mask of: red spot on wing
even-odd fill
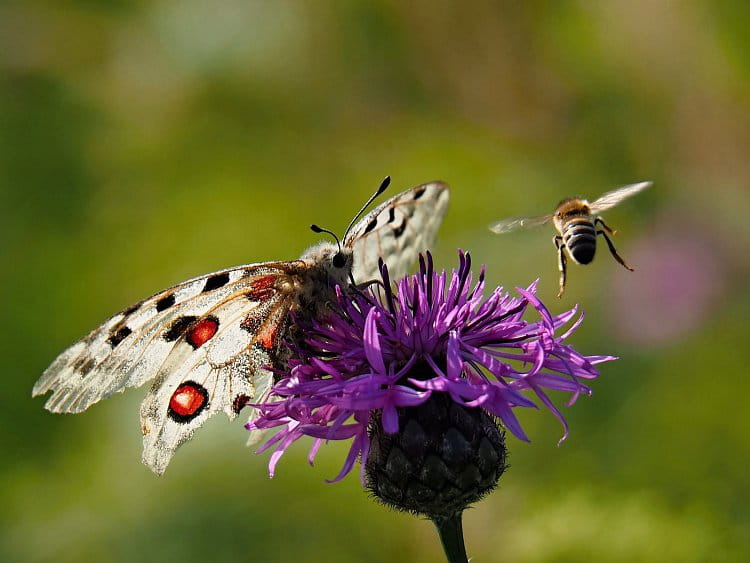
[[[279,328],[279,321],[275,318],[267,318],[266,316],[253,312],[242,321],[240,326],[254,336],[254,341],[265,350],[269,351],[274,348]]]
[[[279,325],[277,322],[269,322],[258,335],[256,341],[262,347],[266,350],[269,351],[274,349]]]
[[[185,382],[178,387],[172,395],[169,402],[169,415],[175,420],[179,422],[186,422],[194,418],[201,412],[208,402],[208,393],[204,387],[194,382]]]
[[[202,346],[216,334],[219,324],[217,319],[211,318],[210,317],[199,321],[192,327],[190,329],[186,337],[188,342],[195,348]]]
[[[249,300],[263,302],[273,297],[276,292],[275,284],[279,277],[278,275],[273,274],[260,277],[252,283],[250,288],[245,295]]]

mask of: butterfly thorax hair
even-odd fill
[[[353,251],[347,247],[343,247],[327,242],[322,242],[308,248],[300,258],[309,266],[304,272],[305,283],[301,284],[297,297],[299,309],[298,313],[304,316],[318,316],[326,310],[331,302],[335,300],[335,286],[348,287],[353,263]]]

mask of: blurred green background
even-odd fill
[[[383,509],[366,498],[354,473],[339,485],[324,484],[342,464],[346,447],[324,447],[313,469],[305,464],[306,447],[298,444],[284,458],[273,481],[267,478],[268,455],[254,456],[245,448],[243,424],[216,417],[179,451],[163,479],[142,466],[138,408],[144,390],[131,390],[76,416],[51,415],[29,390],[56,354],[117,310],[183,279],[230,265],[295,257],[318,238],[307,229],[313,221],[340,232],[386,173],[394,177],[391,193],[434,178],[450,182],[453,197],[435,253],[440,266],[452,267],[459,246],[487,265],[490,283],[514,287],[541,277],[540,293],[555,313],[581,302],[588,317],[572,341],[583,353],[619,355],[593,384],[595,394],[568,409],[571,437],[559,448],[560,426],[548,412],[521,413],[532,444],[509,438],[512,465],[496,492],[465,514],[465,539],[474,561],[746,561],[750,559],[750,418],[747,413],[750,220],[750,3],[709,1],[515,2],[263,2],[194,0],[150,2],[26,1],[0,3],[0,346],[5,384],[0,400],[0,561],[440,561],[442,553],[430,523]],[[502,216],[546,213],[568,194],[595,197],[606,190],[646,178],[656,186],[606,214],[621,254],[637,271],[625,272],[602,248],[591,267],[571,267],[565,300],[556,301],[557,275],[551,228],[494,237],[486,226]]]

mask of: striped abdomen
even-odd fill
[[[566,222],[562,230],[563,243],[567,249],[569,254],[574,261],[580,264],[588,264],[593,260],[596,248],[596,232],[594,224],[589,217],[575,217]]]

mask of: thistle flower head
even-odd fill
[[[420,271],[399,281],[393,290],[386,266],[381,265],[382,284],[354,294],[338,291],[338,300],[329,316],[302,327],[300,343],[268,399],[256,406],[260,415],[247,426],[251,429],[280,428],[259,451],[276,446],[268,467],[272,476],[279,458],[294,441],[306,436],[313,439],[309,457],[311,464],[322,442],[329,440],[351,440],[351,447],[336,482],[350,472],[359,458],[362,480],[380,499],[401,509],[426,514],[433,519],[459,512],[493,488],[505,467],[504,428],[521,440],[529,441],[514,411],[518,408],[547,408],[561,421],[564,431],[561,441],[568,436],[568,424],[547,393],[551,390],[569,394],[570,405],[582,394],[592,393],[584,381],[598,377],[595,365],[614,358],[607,356],[583,356],[564,342],[583,320],[576,307],[554,317],[535,295],[536,282],[512,295],[499,287],[484,299],[484,267],[474,284],[470,256],[459,252],[459,266],[449,274],[435,271],[430,253],[420,259]],[[523,319],[530,312],[536,320]]]

